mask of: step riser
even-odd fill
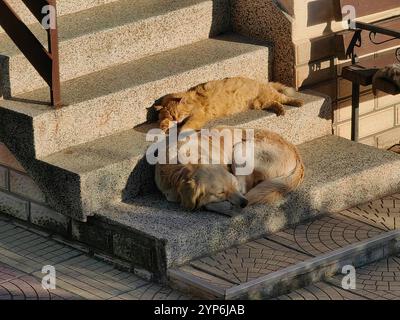
[[[93,34],[89,34],[70,40],[60,42],[60,64],[61,80],[64,81],[104,69],[113,65],[130,61],[205,39],[229,30],[229,11],[225,0],[217,1],[207,1],[190,7],[178,9],[164,14],[115,28],[103,30]],[[10,86],[9,90],[12,96],[46,86],[44,82],[24,56],[20,55],[11,58],[9,62],[9,70],[10,80],[6,83]]]
[[[119,0],[84,0],[86,1],[78,0],[57,0],[57,13],[58,17],[81,11],[90,9],[95,7],[117,1]],[[10,0],[12,1],[7,1],[13,9],[18,15],[24,23],[28,25],[36,23],[36,19],[31,13],[24,3],[20,0]],[[0,34],[4,32],[4,31],[0,26]]]
[[[200,298],[210,299],[210,297],[218,299],[233,300],[237,299],[254,300],[269,299],[286,294],[298,289],[320,281],[327,277],[342,273],[343,266],[350,266],[357,268],[383,259],[398,253],[400,249],[400,231],[395,231],[377,237],[319,257],[311,259],[305,262],[273,273],[267,276],[249,282],[236,287],[229,288],[226,291],[205,289],[209,286],[200,280],[195,281],[185,273],[177,270],[170,270],[168,274],[171,286],[184,292],[189,292]]]
[[[185,90],[199,83],[219,78],[243,75],[264,81],[268,74],[268,49],[257,51],[250,53],[181,73],[159,80],[153,80],[141,85],[101,97],[95,100],[87,101],[77,104],[72,108],[65,108],[54,113],[48,112],[34,118],[30,126],[24,129],[34,140],[35,155],[33,157],[41,158],[72,146],[84,143],[133,128],[147,120],[147,109],[153,105],[155,100],[168,93]],[[18,117],[26,118],[17,111],[12,119],[18,122]],[[32,148],[32,141],[26,141],[27,147]],[[1,103],[7,108],[8,100]],[[1,115],[8,110],[0,110]]]

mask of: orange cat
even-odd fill
[[[186,92],[172,94],[168,95],[162,99],[161,105],[155,107],[159,112],[160,128],[166,132],[170,129],[175,121],[179,124],[184,123],[182,127],[182,131],[191,130],[200,130],[208,121],[254,109],[270,110],[280,116],[285,114],[284,105],[291,105],[296,107],[300,107],[304,104],[301,100],[290,97],[295,90],[278,83],[264,83],[249,79],[240,77],[237,77],[214,81],[199,85]]]

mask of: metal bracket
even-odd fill
[[[356,29],[352,39],[346,52],[346,56],[347,58],[351,58],[352,62],[352,64],[356,64],[358,59],[357,54],[356,56],[355,49],[356,47],[359,48],[362,46],[362,40],[361,33],[362,35],[362,30],[358,29]]]

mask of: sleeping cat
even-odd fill
[[[285,110],[284,105],[289,105],[297,107],[303,106],[304,102],[290,96],[296,91],[279,83],[264,83],[241,77],[236,77],[213,81],[199,85],[186,92],[176,93],[165,96],[162,100],[161,105],[155,107],[159,114],[160,128],[166,132],[173,126],[175,121],[179,124],[183,124],[181,131],[194,130],[200,130],[209,121],[253,109],[261,110],[270,110],[280,116],[285,114]]]
[[[397,87],[400,91],[400,64],[392,64],[394,65],[389,65],[383,68],[376,73],[373,79],[373,91],[375,95],[377,94],[376,81],[379,79],[383,79],[388,81],[392,83],[397,86]]]

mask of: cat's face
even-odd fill
[[[159,112],[160,129],[166,132],[177,123],[179,124],[185,121],[190,114],[190,110],[183,101],[179,100],[172,100],[168,102],[163,106],[156,106],[156,108]]]

